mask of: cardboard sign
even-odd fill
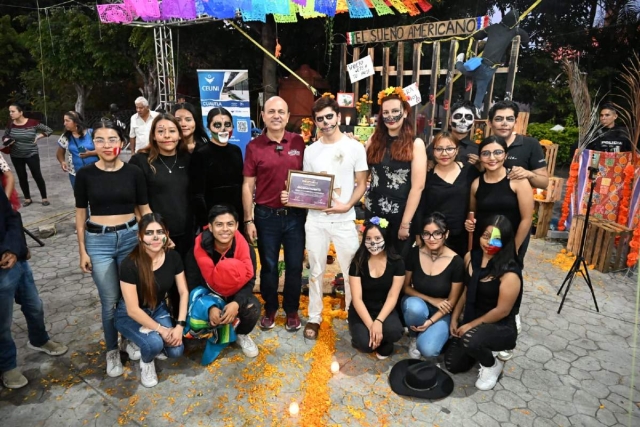
[[[409,104],[412,107],[420,103],[421,101],[421,97],[419,89],[417,84],[415,82],[410,85],[404,88],[403,89],[404,94],[407,96]]]
[[[372,75],[374,75],[374,70],[373,63],[371,58],[368,54],[367,56],[347,65],[347,70],[348,70],[351,82],[352,83],[356,82]]]
[[[351,45],[382,42],[393,42],[416,39],[426,39],[464,35],[473,33],[488,26],[489,22],[488,16],[483,16],[447,21],[429,22],[418,24],[366,30],[350,32],[346,34],[347,38],[347,43]]]

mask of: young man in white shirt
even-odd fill
[[[147,99],[143,97],[139,97],[135,100],[136,112],[131,118],[130,129],[130,140],[131,154],[134,154],[141,149],[146,147],[149,143],[149,136],[152,122],[159,113],[154,111],[150,111]]]
[[[306,240],[305,244],[310,265],[309,288],[309,318],[304,330],[305,338],[316,340],[322,318],[323,280],[330,243],[333,242],[345,282],[345,296],[347,310],[352,300],[348,280],[349,267],[355,253],[359,246],[359,239],[354,221],[356,218],[354,206],[362,197],[366,189],[366,182],[368,170],[365,148],[361,143],[344,135],[339,129],[340,119],[339,106],[335,99],[328,96],[323,96],[315,102],[312,111],[316,126],[322,133],[322,138],[306,148],[303,163],[303,171],[334,175],[334,190],[331,208],[324,210],[308,210],[305,226]],[[288,200],[288,193],[282,192],[283,204]]]

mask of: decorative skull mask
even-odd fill
[[[474,114],[472,110],[466,107],[460,107],[454,111],[451,117],[451,128],[460,134],[464,134],[469,133],[474,123]]]

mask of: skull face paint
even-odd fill
[[[384,116],[383,118],[383,122],[386,123],[396,123],[400,121],[403,117],[403,112],[401,112],[397,115],[393,116],[394,115],[388,116]]]
[[[234,131],[229,131],[231,132],[217,132],[219,133],[212,132],[212,137],[221,143],[227,143],[231,137],[233,132]]]
[[[453,111],[451,118],[451,129],[461,134],[469,133],[474,123],[474,114],[472,110],[466,107],[461,107]]]
[[[371,255],[376,255],[383,251],[385,248],[385,241],[383,240],[379,240],[375,241],[367,241],[365,242],[365,246]]]

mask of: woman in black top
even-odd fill
[[[228,142],[233,132],[233,119],[231,113],[223,108],[214,108],[208,112],[207,121],[208,127],[211,132],[211,142],[197,149],[192,157],[190,169],[190,178],[193,194],[194,211],[196,219],[196,225],[201,227],[207,225],[207,218],[209,210],[216,204],[226,203],[232,205],[238,213],[240,218],[243,218],[242,192],[243,174],[243,161],[241,149],[236,145]]]
[[[426,152],[423,140],[415,137],[411,119],[411,109],[402,89],[391,87],[380,92],[378,96],[378,102],[381,107],[380,116],[374,133],[367,143],[367,162],[370,168],[371,180],[369,189],[365,197],[365,219],[377,216],[386,218],[389,222],[389,234],[387,243],[389,247],[393,246],[397,253],[404,258],[407,254],[412,243],[410,236],[411,223],[419,204],[426,177]]]
[[[449,227],[446,241],[446,245],[462,258],[468,249],[468,235],[464,227],[464,223],[468,210],[470,189],[473,181],[479,174],[478,168],[466,162],[455,162],[459,147],[459,141],[454,135],[447,131],[443,131],[436,135],[432,143],[435,167],[428,172],[424,189],[422,195],[419,211],[420,219],[428,216],[435,212],[439,212],[443,214]],[[422,230],[416,227],[415,233],[418,237],[418,242]]]
[[[515,232],[515,245],[519,258],[522,263],[530,235],[534,204],[532,188],[527,179],[511,180],[507,178],[508,172],[504,165],[507,153],[507,146],[505,140],[498,136],[490,136],[482,141],[479,147],[480,159],[485,172],[473,182],[470,195],[470,210],[475,212],[475,220],[465,220],[466,231],[474,232],[474,247],[478,247],[480,234],[485,230],[475,229],[476,220],[480,225],[496,215],[503,215],[508,218]]]
[[[182,342],[183,329],[186,324],[188,300],[189,296],[181,256],[175,251],[168,249],[168,231],[164,224],[160,215],[156,213],[150,213],[142,217],[139,223],[138,244],[130,255],[122,263],[120,270],[120,285],[123,298],[118,302],[115,324],[124,337],[133,342],[140,348],[140,378],[143,386],[150,387],[157,385],[158,381],[155,369],[154,359],[162,354],[174,358],[181,356],[184,348]],[[177,288],[180,297],[179,312],[175,327],[173,323],[164,300],[172,288]]]
[[[139,167],[144,174],[147,186],[149,204],[152,211],[159,214],[163,217],[169,232],[171,246],[175,245],[175,250],[184,258],[188,251],[193,246],[193,225],[189,199],[189,170],[190,156],[183,140],[180,125],[174,117],[167,113],[161,113],[153,120],[150,131],[150,144],[133,155],[129,162]]]
[[[179,123],[182,131],[182,139],[190,153],[207,144],[209,140],[203,126],[201,117],[196,108],[191,103],[181,103],[174,105],[171,111]]]
[[[455,306],[462,291],[463,271],[464,266],[462,258],[444,244],[449,232],[444,216],[436,212],[424,218],[421,236],[421,245],[412,249],[406,262],[406,274],[403,288],[405,296],[402,303],[402,307],[405,323],[410,329],[409,357],[414,358],[438,356],[449,337],[450,313]]]
[[[80,267],[84,273],[91,273],[98,290],[102,307],[102,321],[107,353],[107,375],[114,377],[121,375],[123,371],[118,348],[118,333],[114,324],[115,306],[120,297],[118,266],[131,252],[138,242],[137,235],[138,228],[135,213],[136,209],[143,215],[150,212],[144,176],[138,167],[124,163],[118,156],[125,140],[122,129],[111,121],[101,121],[94,125],[93,141],[99,160],[95,163],[86,166],[77,171],[74,191],[76,202],[76,225],[80,259]],[[130,354],[135,354],[135,348],[126,348]],[[86,219],[89,207],[91,211],[91,220]]]
[[[352,302],[348,312],[349,329],[352,339],[352,345],[359,350],[366,352],[376,352],[376,356],[380,359],[386,359],[393,351],[393,343],[398,341],[402,337],[403,329],[398,313],[395,309],[404,280],[405,273],[404,264],[401,258],[395,254],[393,247],[386,247],[386,241],[388,234],[388,221],[374,216],[365,226],[361,244],[354,257],[349,270],[349,284],[351,288]]]
[[[522,274],[516,255],[513,229],[509,220],[505,216],[500,215],[490,218],[486,226],[481,227],[480,249],[474,249],[465,256],[465,289],[453,312],[450,329],[453,337],[445,355],[445,363],[448,371],[455,373],[467,371],[478,361],[481,365],[476,387],[481,390],[489,390],[494,387],[503,368],[503,362],[494,356],[494,352],[512,349],[516,346],[517,333],[515,317],[520,305],[522,296]],[[462,321],[457,323],[463,313]]]

